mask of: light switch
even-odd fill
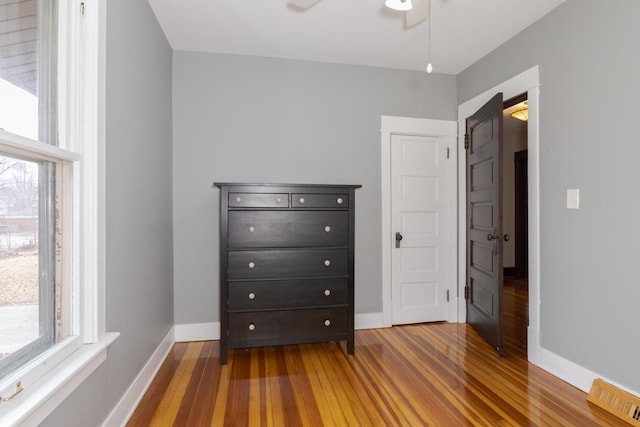
[[[579,189],[567,189],[567,197],[566,201],[567,209],[579,209]]]

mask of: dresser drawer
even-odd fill
[[[270,311],[235,313],[228,313],[229,346],[237,348],[271,345],[290,344],[348,339],[348,308],[344,308]]]
[[[280,250],[248,251],[228,251],[228,280],[260,278],[325,277],[334,276],[348,276],[348,249],[284,249]]]
[[[349,242],[349,220],[347,211],[321,211],[317,212],[299,211],[229,211],[228,248],[259,247],[329,246],[347,246]]]
[[[348,279],[300,279],[296,280],[254,281],[230,282],[228,289],[228,310],[251,310],[281,308],[346,305],[348,301]]]
[[[228,203],[229,207],[234,208],[289,208],[289,193],[248,193],[230,192],[228,198]]]
[[[291,206],[294,208],[343,208],[347,209],[349,206],[349,194],[309,194],[295,193],[291,195]]]

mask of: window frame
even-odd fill
[[[69,0],[60,2],[59,43],[59,134],[62,147],[46,144],[0,130],[1,149],[8,154],[53,161],[62,166],[63,181],[70,182],[66,197],[61,198],[63,209],[74,214],[63,216],[63,245],[73,251],[64,255],[73,259],[72,268],[63,272],[72,284],[62,298],[62,308],[71,313],[70,337],[61,341],[0,383],[0,397],[11,396],[17,389],[16,385],[19,381],[23,390],[0,406],[0,425],[39,424],[95,370],[106,360],[108,346],[116,340],[120,333],[106,333],[105,243],[105,71],[106,1]]]

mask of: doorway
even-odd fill
[[[456,164],[458,160],[456,147],[457,135],[457,122],[451,121],[388,116],[381,116],[381,189],[382,249],[382,313],[368,316],[366,324],[362,315],[358,320],[358,327],[391,327],[393,323],[393,273],[392,265],[393,251],[396,251],[396,231],[392,225],[392,141],[394,137],[425,138],[429,140],[438,140],[438,155],[446,166],[446,182],[450,183],[446,188],[441,199],[449,207],[448,230],[445,234],[448,241],[439,252],[437,258],[443,262],[442,266],[448,287],[438,290],[446,303],[442,307],[441,320],[456,322],[458,318],[456,281],[457,275],[457,256],[455,210],[457,195],[457,175]]]
[[[522,355],[526,355],[527,301],[528,286],[526,277],[515,278],[515,249],[519,246],[519,252],[526,250],[527,234],[527,212],[519,208],[518,212],[522,217],[516,217],[516,195],[521,208],[523,198],[527,199],[527,188],[521,181],[527,182],[526,166],[515,162],[525,157],[527,136],[526,124],[528,111],[526,93],[503,102],[503,93],[499,92],[478,110],[465,119],[466,197],[467,228],[465,237],[466,263],[465,297],[467,312],[466,322],[503,357],[505,344],[515,354],[522,348]],[[520,174],[518,181],[522,194],[516,194],[516,164]],[[516,239],[516,220],[524,233],[519,232]],[[520,273],[526,269],[526,264],[517,266]]]
[[[503,289],[503,314],[504,344],[506,349],[516,355],[526,358],[527,352],[528,298],[528,173],[527,163],[528,159],[527,141],[528,107],[527,94],[525,93],[503,102],[503,160],[502,165],[503,199],[502,207],[504,240],[503,247],[504,284]]]
[[[539,250],[540,246],[539,213],[539,68],[535,66],[518,75],[459,105],[458,110],[458,151],[464,153],[465,118],[472,115],[498,92],[502,92],[505,99],[510,99],[522,93],[527,93],[529,116],[527,129],[528,205],[528,285],[529,319],[527,329],[527,356],[529,361],[537,365],[543,351],[539,346],[540,303],[540,285]],[[466,266],[466,226],[467,222],[466,201],[466,159],[461,155],[458,159],[458,196],[459,217],[458,240],[458,279],[458,321],[465,324],[467,317],[466,299],[464,299],[465,283],[467,275]]]
[[[450,296],[452,289],[447,267],[454,226],[451,218],[455,214],[448,199],[454,186],[450,181],[452,171],[455,166],[450,154],[454,141],[447,137],[404,135],[391,135],[391,220],[394,245],[391,251],[392,301],[392,325],[444,321],[448,319]]]

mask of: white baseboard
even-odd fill
[[[539,351],[540,347],[539,342],[539,329],[529,326],[527,330],[527,338],[528,360],[529,362],[539,367]]]
[[[103,423],[103,427],[120,426],[125,426],[159,370],[170,351],[175,341],[174,332],[174,328],[172,327],[135,379]]]
[[[528,337],[528,361],[555,376],[588,394],[594,379],[598,378],[632,394],[639,396],[639,393],[586,368],[562,357],[540,346],[539,335],[539,330],[535,328],[529,327],[527,335]]]
[[[570,384],[587,393],[589,392],[594,379],[599,378],[606,382],[611,384],[636,396],[640,396],[639,392],[632,390],[609,379],[562,357],[540,346],[537,350],[538,356],[538,366],[546,371]]]
[[[537,365],[548,372],[585,392],[588,392],[594,379],[599,377],[597,374],[544,348],[539,347],[537,351],[538,355],[538,361]]]
[[[175,338],[176,342],[204,341],[209,340],[220,340],[220,322],[211,322],[209,323],[181,324],[175,325]]]
[[[355,323],[354,327],[356,330],[373,329],[383,328],[383,315],[382,311],[377,313],[370,313],[356,314],[354,319]]]

